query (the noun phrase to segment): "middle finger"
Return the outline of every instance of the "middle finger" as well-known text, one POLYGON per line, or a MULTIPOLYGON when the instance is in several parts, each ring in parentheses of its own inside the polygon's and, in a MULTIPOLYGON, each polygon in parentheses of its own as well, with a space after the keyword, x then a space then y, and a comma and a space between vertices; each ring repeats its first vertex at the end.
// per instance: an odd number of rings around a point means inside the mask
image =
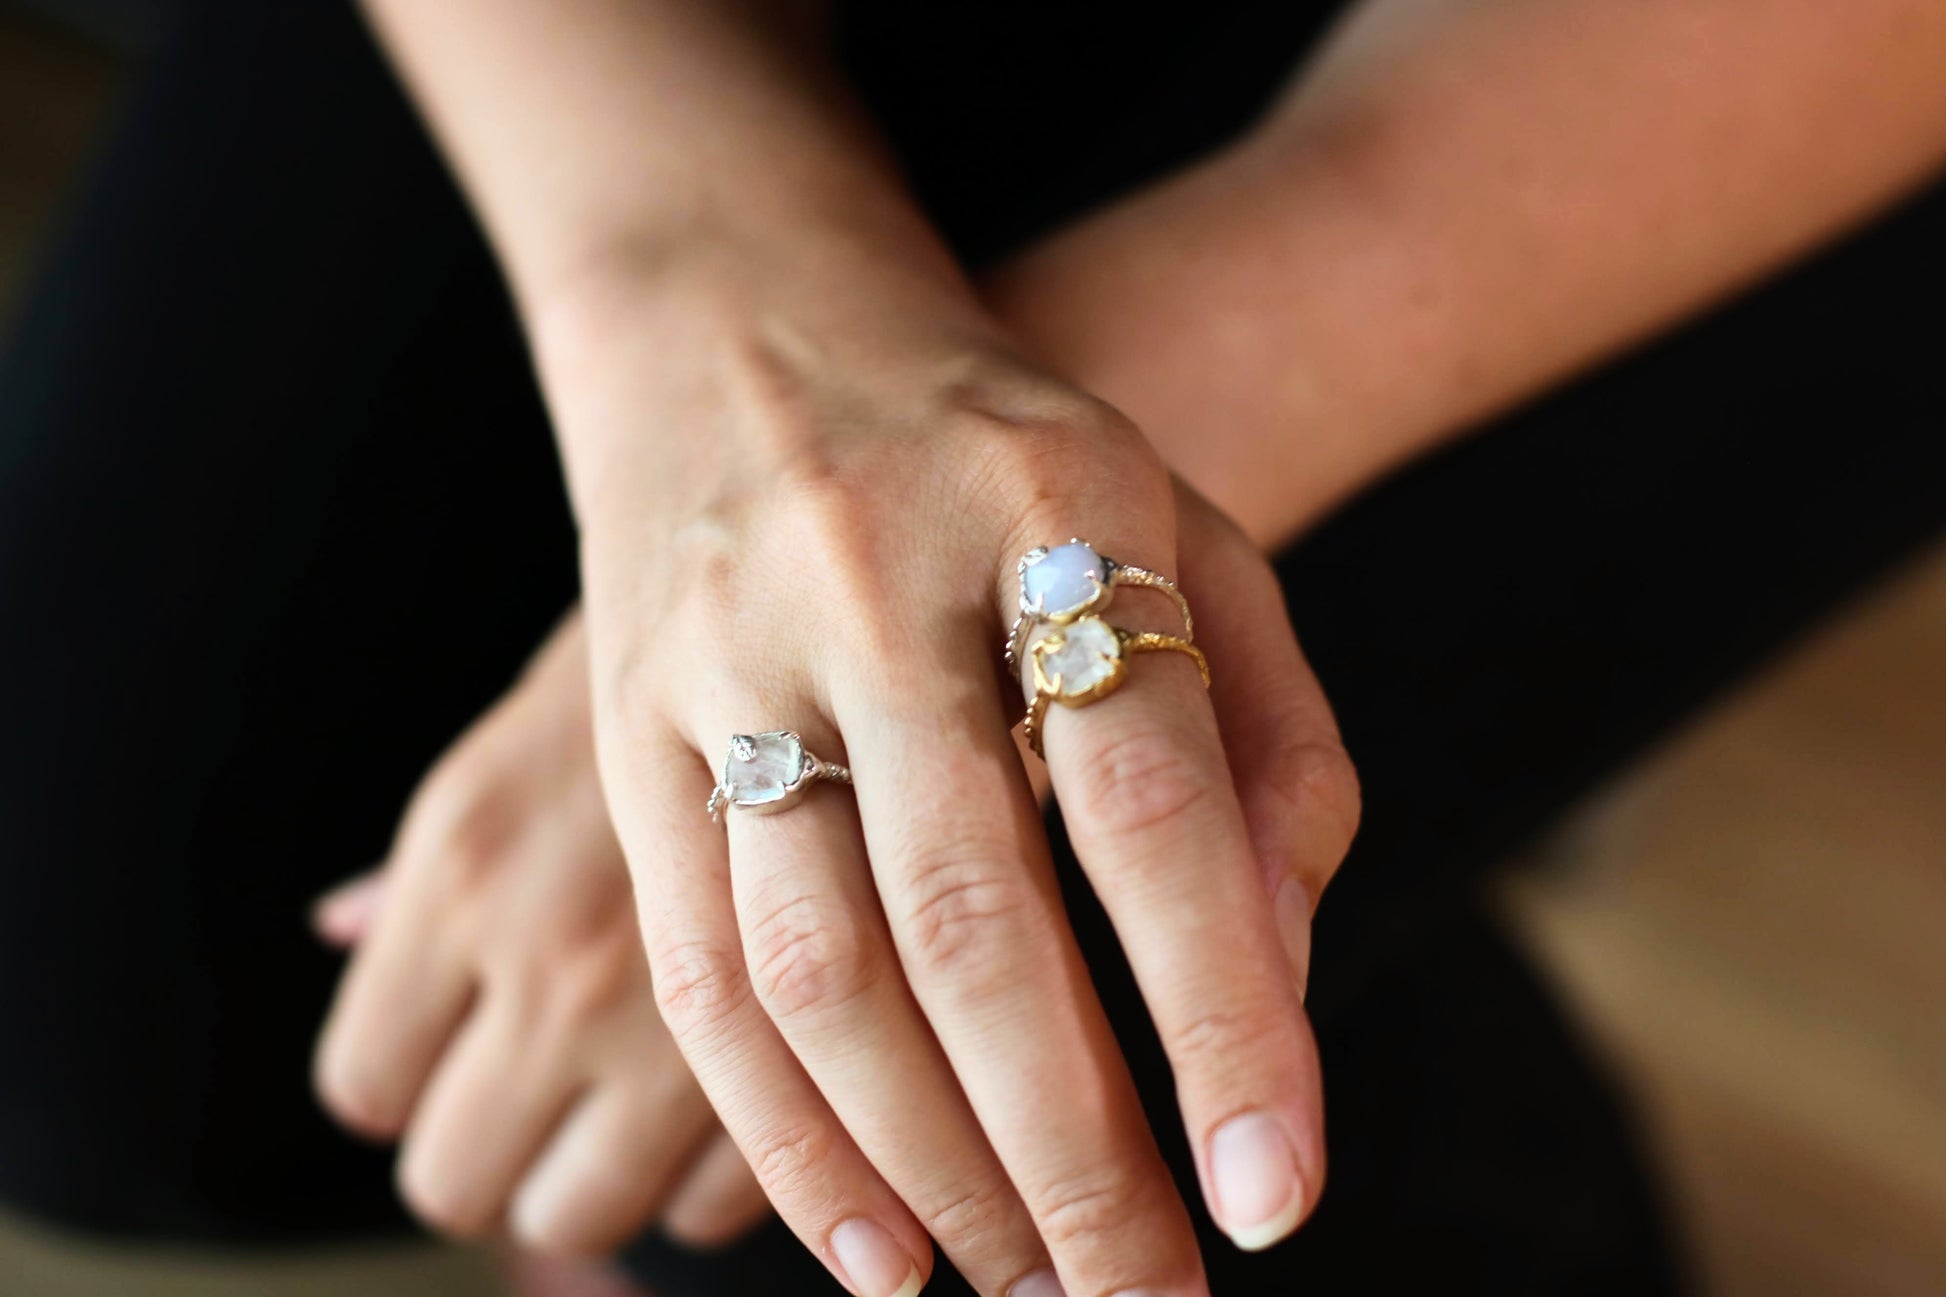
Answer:
MULTIPOLYGON (((872 884, 854 803, 840 790, 820 789, 782 815, 727 813, 732 885, 752 986, 781 1033, 861 1149, 979 1292, 997 1295, 1012 1292, 1024 1277, 1047 1270, 1047 1257, 1026 1209, 1006 1177, 902 977, 872 884)), ((819 734, 810 751, 832 753, 832 736, 819 734)))
MULTIPOLYGON (((1029 1208, 1069 1292, 1090 1293, 1205 1293, 1193 1230, 1159 1152, 1067 921, 1038 811, 1008 733, 985 644, 975 635, 937 646, 932 659, 911 665, 914 678, 935 682, 930 698, 879 686, 863 672, 840 685, 836 711, 848 737, 871 864, 908 978, 985 1131, 1029 1208)), ((926 652, 905 643, 907 657, 926 652)))

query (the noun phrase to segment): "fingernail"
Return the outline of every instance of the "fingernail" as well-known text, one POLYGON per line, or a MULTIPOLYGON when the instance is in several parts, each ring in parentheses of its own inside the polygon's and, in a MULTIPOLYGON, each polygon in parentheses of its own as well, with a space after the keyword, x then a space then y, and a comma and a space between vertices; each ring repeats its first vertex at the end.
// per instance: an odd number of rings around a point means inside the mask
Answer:
POLYGON ((1304 1204, 1294 1149, 1281 1123, 1266 1113, 1251 1113, 1231 1119, 1215 1130, 1210 1141, 1211 1177, 1217 1221, 1238 1247, 1246 1251, 1262 1250, 1281 1240, 1295 1228, 1304 1204))
POLYGON ((1066 1297, 1065 1289, 1051 1269, 1044 1269, 1032 1273, 1019 1280, 1009 1289, 1008 1297, 1066 1297))
POLYGON ((887 1230, 869 1219, 854 1218, 839 1225, 831 1234, 831 1245, 840 1267, 857 1297, 915 1297, 924 1285, 918 1267, 887 1230))
POLYGON ((311 904, 311 928, 325 941, 335 946, 349 945, 363 935, 378 904, 379 879, 372 874, 337 885, 311 904))
POLYGON ((1311 946, 1312 915, 1309 894, 1303 884, 1293 877, 1280 884, 1274 898, 1274 915, 1276 924, 1301 1001, 1306 994, 1311 946))
POLYGON ((1056 1279, 1054 1270, 1036 1270, 1025 1279, 1021 1279, 1006 1291, 1006 1297, 1068 1297, 1068 1290, 1061 1286, 1061 1279, 1056 1279))

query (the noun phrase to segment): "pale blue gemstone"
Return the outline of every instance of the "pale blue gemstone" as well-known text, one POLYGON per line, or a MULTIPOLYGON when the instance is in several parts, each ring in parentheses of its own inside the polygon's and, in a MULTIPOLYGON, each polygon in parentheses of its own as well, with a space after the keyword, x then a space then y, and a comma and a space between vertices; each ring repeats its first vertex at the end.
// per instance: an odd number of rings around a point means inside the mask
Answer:
POLYGON ((1075 614, 1087 608, 1099 587, 1108 583, 1107 564, 1093 548, 1085 543, 1075 541, 1051 548, 1039 561, 1026 567, 1022 574, 1023 595, 1026 606, 1037 609, 1042 616, 1057 618, 1075 614))

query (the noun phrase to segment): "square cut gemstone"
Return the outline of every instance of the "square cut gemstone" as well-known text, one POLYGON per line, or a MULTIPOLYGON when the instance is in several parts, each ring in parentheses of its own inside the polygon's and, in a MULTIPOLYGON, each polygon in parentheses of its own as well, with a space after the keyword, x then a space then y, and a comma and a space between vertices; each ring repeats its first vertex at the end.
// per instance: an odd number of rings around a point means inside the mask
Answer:
POLYGON ((1108 564, 1090 545, 1080 540, 1050 548, 1040 559, 1028 563, 1021 572, 1024 605, 1045 617, 1058 619, 1075 615, 1089 609, 1109 580, 1108 564))
POLYGON ((808 760, 801 741, 794 732, 780 731, 733 737, 723 776, 723 785, 732 804, 745 807, 758 806, 782 799, 807 773, 808 760))
POLYGON ((1116 676, 1121 670, 1122 650, 1120 641, 1113 628, 1099 618, 1084 617, 1053 633, 1036 645, 1034 650, 1043 676, 1050 681, 1059 680, 1057 696, 1062 699, 1072 699, 1088 694, 1116 676))

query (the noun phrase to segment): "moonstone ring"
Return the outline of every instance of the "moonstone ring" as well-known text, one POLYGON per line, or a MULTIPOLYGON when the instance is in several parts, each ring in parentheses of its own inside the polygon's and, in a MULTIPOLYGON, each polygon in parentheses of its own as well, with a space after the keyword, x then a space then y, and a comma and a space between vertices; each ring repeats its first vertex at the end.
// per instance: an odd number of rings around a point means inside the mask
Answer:
POLYGON ((721 823, 724 811, 731 806, 756 813, 772 813, 794 805, 810 785, 821 780, 849 785, 852 776, 846 767, 819 759, 807 750, 798 734, 789 730, 732 735, 719 784, 712 790, 707 808, 714 822, 721 823))
POLYGON ((1115 627, 1093 614, 1084 614, 1056 628, 1034 643, 1029 653, 1035 689, 1025 719, 1025 735, 1034 754, 1044 757, 1042 732, 1048 706, 1053 701, 1069 707, 1083 707, 1114 692, 1126 679, 1128 656, 1144 651, 1174 651, 1192 657, 1199 668, 1205 689, 1212 683, 1207 661, 1202 651, 1186 638, 1151 632, 1132 632, 1115 627))
POLYGON ((1005 651, 1009 670, 1017 670, 1022 644, 1028 630, 1042 620, 1063 626, 1085 615, 1105 611, 1117 586, 1128 585, 1152 588, 1172 598, 1182 618, 1182 640, 1194 641, 1193 622, 1188 604, 1174 582, 1146 568, 1119 562, 1101 554, 1089 543, 1076 537, 1062 546, 1033 548, 1018 561, 1017 570, 1020 580, 1019 611, 1010 630, 1005 651))

